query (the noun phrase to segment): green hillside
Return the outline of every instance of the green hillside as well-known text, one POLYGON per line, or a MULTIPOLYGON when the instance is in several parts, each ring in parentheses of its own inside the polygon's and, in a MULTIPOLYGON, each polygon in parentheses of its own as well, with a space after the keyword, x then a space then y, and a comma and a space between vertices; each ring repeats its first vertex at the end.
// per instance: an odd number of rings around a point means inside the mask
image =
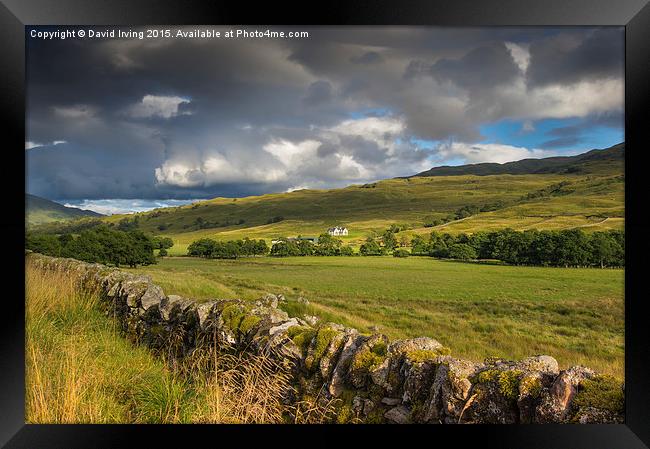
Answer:
POLYGON ((28 225, 33 225, 59 221, 65 221, 75 219, 82 217, 99 217, 103 215, 89 210, 85 210, 71 207, 67 207, 58 203, 30 194, 25 194, 25 208, 26 220, 28 225))
POLYGON ((539 159, 528 159, 500 164, 496 163, 484 163, 459 166, 442 166, 433 168, 415 175, 421 177, 461 175, 471 175, 524 174, 566 173, 571 174, 580 174, 599 173, 610 170, 608 165, 613 164, 622 167, 624 160, 624 142, 606 149, 596 149, 576 156, 543 158, 539 159))

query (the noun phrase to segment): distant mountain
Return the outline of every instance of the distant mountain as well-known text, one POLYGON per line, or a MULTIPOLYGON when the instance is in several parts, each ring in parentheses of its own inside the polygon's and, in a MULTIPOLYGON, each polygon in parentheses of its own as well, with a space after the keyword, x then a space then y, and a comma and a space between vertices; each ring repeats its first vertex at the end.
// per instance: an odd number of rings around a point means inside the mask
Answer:
POLYGON ((458 175, 476 175, 480 176, 510 174, 516 175, 531 174, 585 174, 609 172, 615 170, 622 171, 624 159, 625 144, 621 143, 606 149, 595 149, 579 155, 562 157, 552 157, 540 159, 528 159, 500 164, 496 163, 483 163, 458 166, 445 166, 435 167, 412 176, 413 177, 449 176, 458 175))
POLYGON ((99 217, 103 215, 93 211, 64 206, 56 202, 43 198, 34 195, 26 194, 25 199, 25 212, 26 220, 29 225, 41 224, 50 222, 71 220, 82 217, 99 217))

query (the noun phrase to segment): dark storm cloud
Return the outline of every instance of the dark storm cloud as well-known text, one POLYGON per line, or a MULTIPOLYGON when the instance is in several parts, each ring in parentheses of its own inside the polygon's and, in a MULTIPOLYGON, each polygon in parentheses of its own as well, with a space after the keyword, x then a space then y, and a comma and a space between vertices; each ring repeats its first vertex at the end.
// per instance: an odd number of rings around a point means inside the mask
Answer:
POLYGON ((388 149, 380 145, 376 142, 371 141, 359 136, 341 136, 341 145, 348 150, 349 154, 352 154, 356 160, 362 163, 377 164, 385 161, 388 157, 388 149))
POLYGON ((330 143, 323 143, 318 147, 317 152, 317 156, 321 158, 325 158, 332 155, 336 154, 338 150, 338 146, 334 145, 330 143))
POLYGON ((486 89, 486 87, 510 82, 518 75, 518 69, 510 53, 504 44, 476 48, 459 59, 441 59, 431 66, 430 72, 433 77, 442 82, 451 82, 470 91, 486 89))
POLYGON ((576 114, 621 127, 622 100, 579 98, 567 107, 566 92, 548 91, 536 97, 533 90, 551 84, 622 78, 615 66, 622 64, 621 30, 455 29, 412 27, 313 27, 308 39, 278 40, 77 40, 27 41, 27 141, 41 145, 26 150, 29 192, 52 198, 198 198, 255 194, 307 185, 326 187, 414 173, 429 168, 433 152, 414 141, 454 139, 464 142, 478 142, 481 124, 505 118, 565 118, 577 102, 576 114), (530 48, 530 67, 524 72, 506 43, 516 43, 524 56, 530 48))
POLYGON ((603 78, 614 78, 621 77, 623 73, 623 59, 624 37, 619 28, 606 28, 586 31, 579 33, 566 33, 550 37, 530 44, 530 65, 528 69, 528 79, 531 85, 543 85, 559 83, 571 83, 586 79, 603 78))
POLYGON ((309 105, 318 105, 326 102, 331 100, 332 92, 332 87, 330 83, 326 81, 317 81, 309 85, 307 94, 304 99, 304 102, 309 105))
POLYGON ((374 51, 369 51, 357 57, 352 57, 351 62, 359 64, 375 64, 381 62, 383 59, 380 54, 374 51))

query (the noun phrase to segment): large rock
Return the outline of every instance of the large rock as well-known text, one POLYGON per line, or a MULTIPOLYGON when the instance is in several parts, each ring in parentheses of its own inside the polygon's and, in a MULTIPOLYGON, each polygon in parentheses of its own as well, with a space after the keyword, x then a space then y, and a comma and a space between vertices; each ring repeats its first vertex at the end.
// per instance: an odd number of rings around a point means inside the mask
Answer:
POLYGON ((469 394, 472 384, 469 378, 476 372, 478 365, 472 362, 453 358, 449 356, 443 356, 438 360, 434 379, 429 396, 424 415, 425 422, 440 423, 457 423, 469 398, 469 394))
POLYGON ((152 307, 161 305, 159 304, 165 296, 162 288, 155 284, 149 284, 146 289, 144 293, 140 298, 140 304, 143 310, 147 311, 152 307))
POLYGON ((622 415, 606 409, 591 407, 586 407, 579 410, 575 417, 575 421, 581 424, 621 424, 625 421, 622 415))
POLYGON ((174 318, 178 315, 183 313, 190 304, 193 304, 193 301, 188 300, 181 297, 177 295, 168 295, 161 300, 159 306, 160 313, 163 320, 167 321, 174 318))
POLYGON ((215 318, 214 310, 216 302, 214 301, 209 301, 202 303, 197 306, 197 313, 199 328, 203 331, 207 330, 210 325, 214 323, 216 316, 215 318))
POLYGON ((344 389, 349 367, 353 356, 361 345, 368 338, 359 335, 356 331, 346 334, 342 343, 341 352, 336 364, 333 369, 330 381, 327 389, 330 394, 335 397, 339 397, 344 389))
POLYGON ((136 308, 140 306, 140 300, 151 284, 151 280, 150 277, 142 276, 138 276, 131 279, 125 280, 121 283, 121 294, 126 296, 126 302, 129 307, 136 308))
POLYGON ((351 359, 348 377, 352 385, 356 388, 361 388, 365 387, 368 379, 374 370, 380 366, 386 357, 388 338, 381 334, 374 334, 366 339, 358 346, 351 359))
POLYGON ((594 377, 595 373, 590 369, 580 366, 574 366, 559 373, 559 374, 549 389, 543 391, 540 403, 536 409, 535 418, 536 422, 543 423, 564 422, 568 421, 571 402, 581 381, 594 377))
POLYGON ((553 381, 558 372, 558 365, 556 360, 549 356, 542 355, 527 358, 519 361, 513 361, 501 359, 486 359, 484 366, 472 377, 473 387, 470 393, 471 402, 465 405, 464 421, 471 422, 502 424, 527 423, 533 422, 536 408, 543 390, 548 388, 553 381))
POLYGON ((398 340, 389 345, 388 350, 390 354, 400 354, 415 351, 437 351, 443 349, 443 345, 436 340, 428 337, 419 337, 415 338, 402 340, 398 340))
POLYGON ((384 416, 389 423, 396 424, 411 424, 411 412, 409 408, 405 406, 401 405, 396 407, 392 408, 385 413, 384 416))
POLYGON ((330 322, 327 327, 333 328, 336 331, 329 344, 319 361, 319 370, 322 377, 325 381, 330 381, 334 368, 338 362, 342 349, 343 345, 346 340, 349 333, 345 333, 343 329, 332 327, 330 322))
POLYGON ((435 378, 435 374, 437 366, 434 360, 414 361, 406 358, 401 369, 403 379, 402 396, 402 402, 409 404, 418 404, 425 401, 430 391, 433 382, 435 378))

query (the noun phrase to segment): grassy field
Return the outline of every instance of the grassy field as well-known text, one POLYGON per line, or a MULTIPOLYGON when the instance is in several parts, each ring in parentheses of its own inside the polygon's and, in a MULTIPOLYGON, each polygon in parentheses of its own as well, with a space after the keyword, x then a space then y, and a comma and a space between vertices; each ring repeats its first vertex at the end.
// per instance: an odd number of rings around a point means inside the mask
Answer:
POLYGON ((116 332, 115 324, 99 311, 97 295, 80 292, 75 285, 75 279, 68 274, 43 271, 27 262, 26 271, 26 423, 281 423, 292 417, 292 422, 318 422, 328 410, 321 411, 310 404, 299 403, 290 409, 281 402, 281 397, 292 389, 288 374, 279 371, 266 358, 244 354, 238 356, 208 353, 189 358, 181 365, 169 363, 141 347, 134 346, 116 332), (213 361, 217 357, 219 366, 217 371, 205 369, 206 361, 213 361))
POLYGON ((394 338, 425 336, 436 338, 458 356, 479 360, 489 356, 516 358, 543 353, 556 357, 562 366, 583 364, 605 373, 623 377, 624 331, 623 270, 526 267, 450 262, 424 257, 401 259, 390 257, 325 257, 271 258, 266 257, 235 260, 206 260, 191 258, 165 258, 158 265, 138 268, 137 272, 147 273, 168 292, 199 299, 212 298, 234 298, 255 299, 265 292, 282 293, 289 299, 285 309, 293 314, 311 314, 369 332, 374 328, 394 338), (300 296, 309 299, 309 306, 295 301, 300 296))

